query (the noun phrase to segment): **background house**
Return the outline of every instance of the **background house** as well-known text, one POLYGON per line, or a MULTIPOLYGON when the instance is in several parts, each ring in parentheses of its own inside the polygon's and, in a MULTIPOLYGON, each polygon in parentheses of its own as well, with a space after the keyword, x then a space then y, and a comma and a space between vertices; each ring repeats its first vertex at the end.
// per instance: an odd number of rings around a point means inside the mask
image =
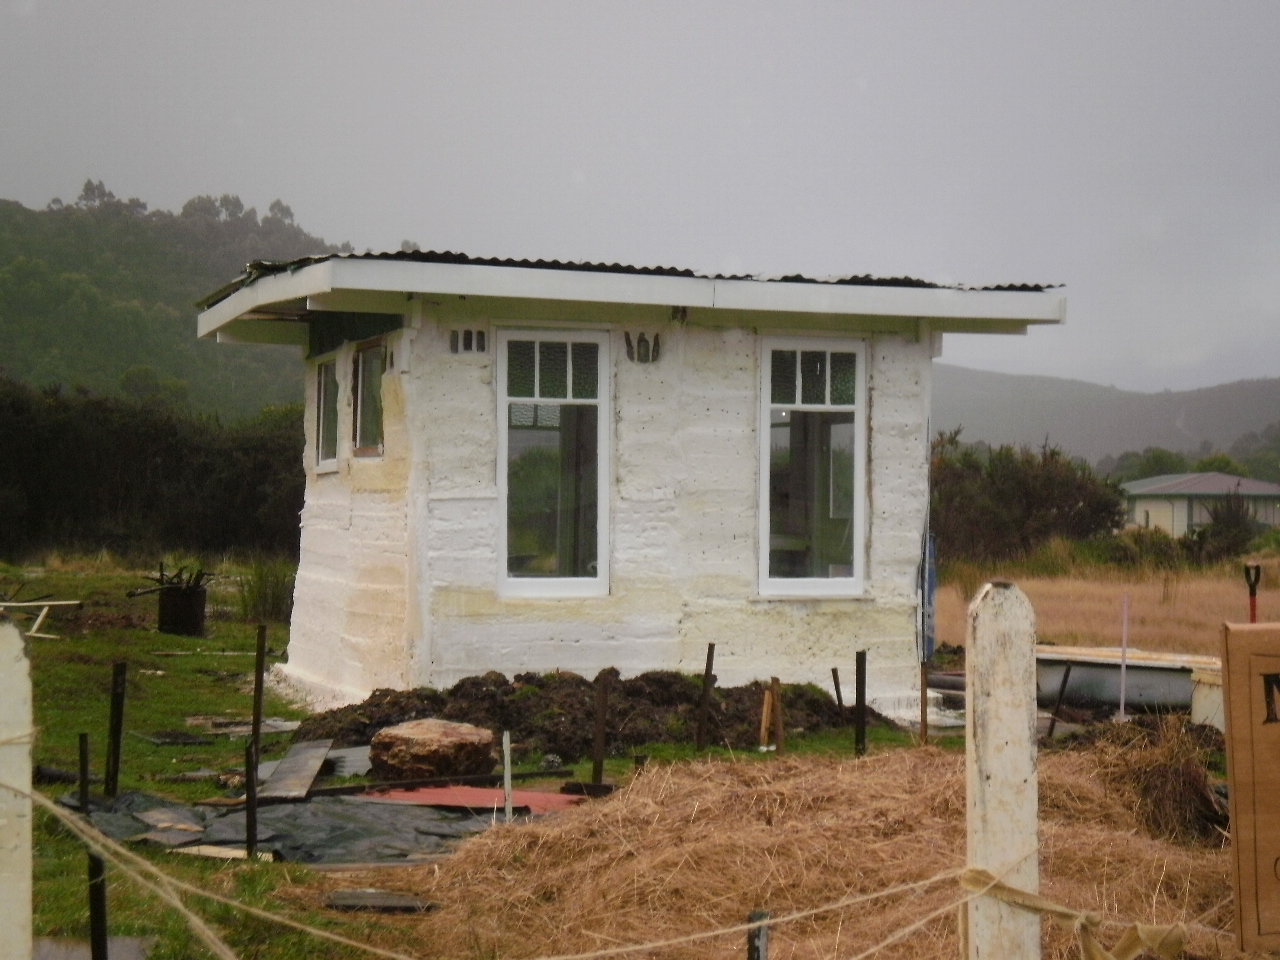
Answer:
POLYGON ((1280 484, 1215 472, 1160 475, 1121 484, 1126 496, 1128 524, 1161 529, 1175 537, 1181 537, 1189 530, 1210 522, 1209 508, 1216 501, 1234 492, 1244 497, 1256 521, 1274 527, 1280 520, 1280 484))
POLYGON ((727 684, 771 676, 824 683, 861 648, 869 651, 869 693, 882 709, 908 708, 916 699, 920 555, 927 522, 931 366, 946 332, 1018 333, 1062 318, 1066 301, 1058 290, 948 288, 913 280, 771 281, 694 275, 691 271, 577 264, 480 261, 455 254, 412 253, 308 258, 285 264, 260 264, 207 299, 198 332, 223 341, 296 344, 308 352, 306 498, 286 677, 318 704, 360 700, 374 688, 443 685, 486 670, 595 672, 614 665, 627 675, 651 669, 700 670, 708 641, 717 643, 716 674, 727 684))

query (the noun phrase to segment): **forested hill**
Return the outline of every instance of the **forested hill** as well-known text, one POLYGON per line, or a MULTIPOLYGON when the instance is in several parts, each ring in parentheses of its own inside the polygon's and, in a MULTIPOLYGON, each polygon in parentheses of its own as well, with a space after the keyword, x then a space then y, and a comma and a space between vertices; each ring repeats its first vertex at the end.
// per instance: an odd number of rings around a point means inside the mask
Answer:
POLYGON ((55 199, 45 210, 31 210, 16 202, 0 200, 0 373, 37 386, 85 387, 97 393, 118 394, 236 418, 254 414, 266 405, 300 402, 302 366, 296 348, 221 344, 196 340, 196 300, 237 276, 247 262, 257 259, 285 259, 340 250, 296 225, 291 209, 277 199, 263 218, 233 195, 194 197, 177 213, 149 209, 140 199, 118 200, 102 183, 87 182, 78 201, 66 205, 55 199))

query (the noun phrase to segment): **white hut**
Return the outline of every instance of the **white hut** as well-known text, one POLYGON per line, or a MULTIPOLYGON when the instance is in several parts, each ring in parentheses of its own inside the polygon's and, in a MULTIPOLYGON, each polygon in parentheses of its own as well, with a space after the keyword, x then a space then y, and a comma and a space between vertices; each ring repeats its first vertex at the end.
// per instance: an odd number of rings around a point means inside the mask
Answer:
POLYGON ((864 277, 825 282, 702 276, 689 271, 538 262, 483 261, 456 255, 413 252, 258 264, 204 302, 198 334, 222 341, 295 344, 307 351, 306 494, 286 678, 318 705, 357 701, 379 687, 443 686, 473 673, 569 670, 588 676, 610 665, 629 675, 652 669, 701 670, 707 642, 716 642, 716 673, 723 684, 776 675, 790 681, 828 682, 832 665, 850 670, 855 650, 867 649, 872 702, 895 713, 912 702, 917 681, 920 558, 927 517, 931 359, 940 354, 943 333, 1024 333, 1028 325, 1061 322, 1066 305, 1061 291, 1032 287, 972 289, 864 277))

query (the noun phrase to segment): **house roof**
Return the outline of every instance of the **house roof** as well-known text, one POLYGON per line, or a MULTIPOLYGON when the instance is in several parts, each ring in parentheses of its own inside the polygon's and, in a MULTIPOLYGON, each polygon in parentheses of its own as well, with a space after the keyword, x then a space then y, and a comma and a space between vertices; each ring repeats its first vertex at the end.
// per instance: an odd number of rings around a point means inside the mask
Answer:
POLYGON ((795 328, 859 329, 840 317, 878 318, 918 333, 920 320, 947 321, 931 325, 930 330, 1023 333, 1028 324, 1062 322, 1066 299, 1060 288, 1036 284, 1014 284, 981 288, 939 284, 908 277, 882 278, 867 275, 821 278, 798 275, 763 277, 702 273, 688 269, 558 261, 479 258, 451 252, 405 251, 392 253, 338 254, 302 258, 286 262, 258 261, 249 264, 242 275, 202 300, 198 329, 201 337, 264 342, 299 342, 297 331, 288 332, 282 324, 304 324, 318 312, 407 313, 406 302, 418 293, 426 297, 490 298, 508 308, 515 301, 591 302, 680 310, 683 323, 746 324, 748 314, 764 316, 767 322, 789 315, 806 320, 789 324, 795 328))
POLYGON ((397 251, 359 254, 332 254, 303 257, 288 261, 250 261, 241 276, 198 302, 198 306, 207 308, 261 277, 296 270, 301 267, 334 259, 351 259, 493 266, 615 274, 692 277, 716 280, 749 280, 774 283, 825 283, 839 285, 994 291, 1001 290, 1037 292, 1057 288, 1056 284, 1013 284, 972 287, 959 284, 942 284, 906 276, 889 278, 860 275, 818 278, 797 274, 772 277, 698 272, 688 268, 548 260, 473 257, 463 253, 427 251, 397 251))
POLYGON ((1128 497, 1176 496, 1181 497, 1221 497, 1235 492, 1247 497, 1280 497, 1280 484, 1215 472, 1161 475, 1121 484, 1128 497))

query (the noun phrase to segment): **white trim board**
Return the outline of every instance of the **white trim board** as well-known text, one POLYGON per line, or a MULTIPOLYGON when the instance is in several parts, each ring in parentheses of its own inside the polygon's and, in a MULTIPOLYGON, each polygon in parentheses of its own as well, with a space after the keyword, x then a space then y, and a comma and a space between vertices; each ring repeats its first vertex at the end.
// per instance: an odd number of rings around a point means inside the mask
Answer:
POLYGON ((1014 324, 1062 323, 1065 318, 1065 294, 1061 288, 1041 291, 969 290, 720 279, 537 268, 354 259, 333 259, 257 279, 199 314, 198 336, 210 337, 229 324, 265 306, 342 291, 469 296, 613 304, 634 304, 782 313, 889 317, 990 322, 998 329, 1014 324))

